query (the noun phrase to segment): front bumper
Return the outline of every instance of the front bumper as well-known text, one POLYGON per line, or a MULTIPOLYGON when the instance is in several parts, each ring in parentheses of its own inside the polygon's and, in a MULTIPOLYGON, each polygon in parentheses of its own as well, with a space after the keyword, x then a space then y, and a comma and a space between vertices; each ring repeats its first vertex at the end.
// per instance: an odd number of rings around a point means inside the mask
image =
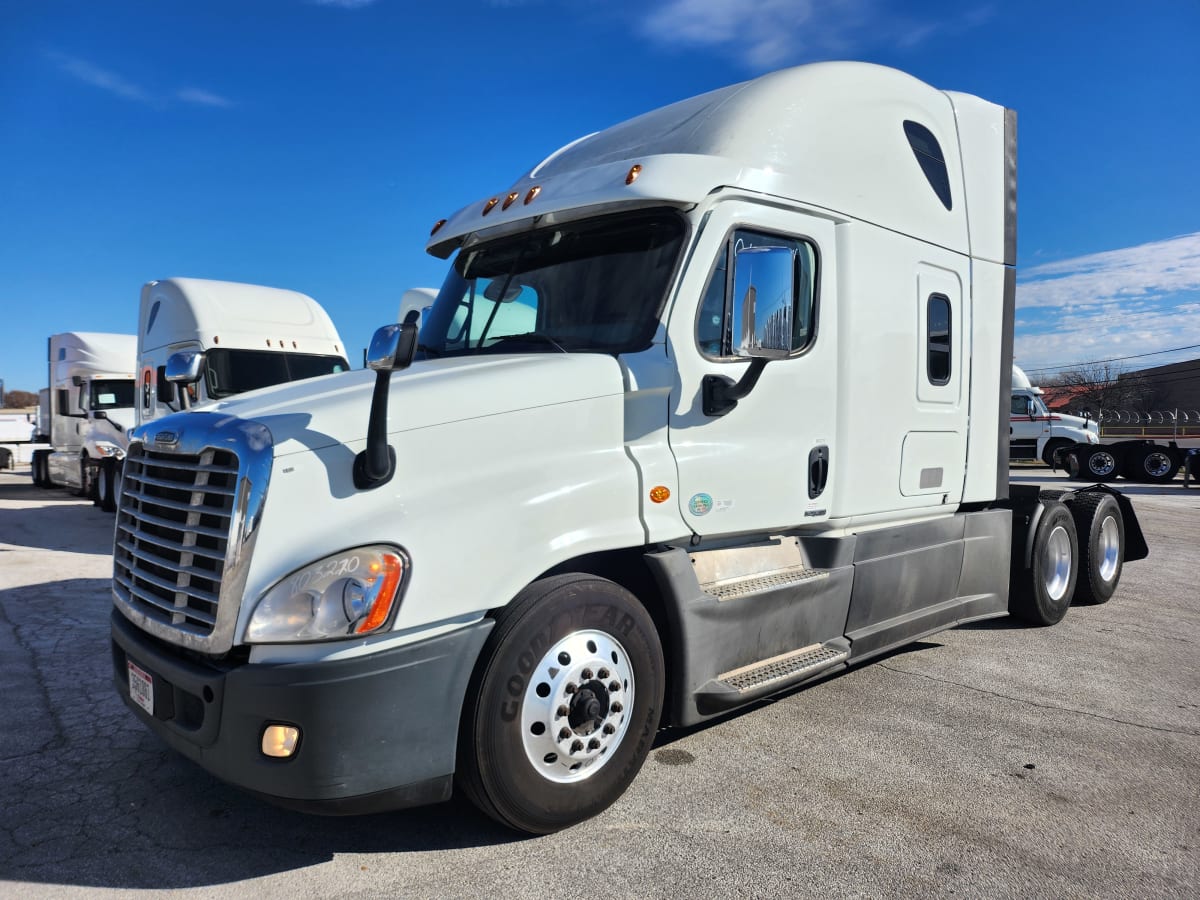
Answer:
POLYGON ((171 746, 219 778, 282 806, 323 814, 359 814, 439 802, 450 798, 461 706, 470 674, 492 623, 487 619, 446 635, 352 659, 294 664, 239 664, 221 670, 178 655, 166 645, 144 634, 115 609, 112 614, 112 646, 115 688, 136 715, 171 746), (275 723, 297 725, 302 735, 296 754, 285 761, 264 756, 260 750, 264 727, 275 723), (153 716, 132 701, 129 687, 129 659, 154 678, 153 716))

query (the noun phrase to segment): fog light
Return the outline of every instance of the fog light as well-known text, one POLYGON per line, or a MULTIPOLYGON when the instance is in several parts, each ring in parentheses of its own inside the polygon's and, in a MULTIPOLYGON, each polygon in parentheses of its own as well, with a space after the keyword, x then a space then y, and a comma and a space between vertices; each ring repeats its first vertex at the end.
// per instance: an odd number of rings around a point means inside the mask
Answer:
POLYGON ((262 753, 268 757, 281 758, 289 758, 294 754, 300 740, 300 729, 294 726, 282 725, 268 725, 262 736, 261 747, 262 753))

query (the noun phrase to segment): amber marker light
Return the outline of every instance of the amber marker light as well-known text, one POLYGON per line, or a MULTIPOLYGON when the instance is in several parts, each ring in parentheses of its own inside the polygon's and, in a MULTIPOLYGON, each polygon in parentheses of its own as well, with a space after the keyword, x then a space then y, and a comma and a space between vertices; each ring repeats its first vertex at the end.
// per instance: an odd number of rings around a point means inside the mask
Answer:
POLYGON ((642 170, 642 166, 639 164, 635 164, 630 169, 625 179, 626 185, 631 185, 639 176, 642 170))
POLYGON ((652 488, 649 493, 650 499, 655 503, 663 503, 669 499, 671 494, 669 488, 665 486, 660 485, 652 488))
POLYGON ((519 196, 518 192, 510 192, 506 197, 502 205, 502 211, 508 209, 515 201, 519 196))
POLYGON ((294 726, 278 724, 270 724, 264 730, 261 742, 261 751, 265 756, 282 759, 290 758, 296 751, 300 737, 300 729, 294 726))
POLYGON ((530 204, 540 193, 542 189, 541 186, 533 186, 527 193, 523 202, 526 205, 530 204))
POLYGON ((486 216, 497 204, 499 201, 498 197, 493 197, 486 203, 482 211, 482 215, 486 216))
POLYGON ((431 236, 435 235, 446 223, 448 221, 445 219, 439 219, 435 224, 431 230, 430 235, 431 236))
POLYGON ((368 613, 354 629, 355 633, 365 633, 373 631, 385 622, 390 612, 403 571, 403 561, 396 555, 388 553, 382 555, 381 560, 373 561, 369 567, 370 582, 380 578, 379 587, 374 590, 375 598, 368 613))

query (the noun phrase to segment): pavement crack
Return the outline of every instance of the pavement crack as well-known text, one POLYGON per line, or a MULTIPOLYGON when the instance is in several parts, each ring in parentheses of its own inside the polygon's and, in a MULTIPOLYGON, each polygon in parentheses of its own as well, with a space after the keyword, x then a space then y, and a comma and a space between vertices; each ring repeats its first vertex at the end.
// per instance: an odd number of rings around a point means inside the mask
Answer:
POLYGON ((1037 708, 1071 713, 1116 724, 1126 725, 1134 728, 1200 738, 1200 732, 1178 729, 1135 722, 1059 705, 1038 702, 993 691, 948 679, 902 669, 883 663, 876 663, 878 667, 894 672, 943 684, 955 686, 982 694, 1037 708))

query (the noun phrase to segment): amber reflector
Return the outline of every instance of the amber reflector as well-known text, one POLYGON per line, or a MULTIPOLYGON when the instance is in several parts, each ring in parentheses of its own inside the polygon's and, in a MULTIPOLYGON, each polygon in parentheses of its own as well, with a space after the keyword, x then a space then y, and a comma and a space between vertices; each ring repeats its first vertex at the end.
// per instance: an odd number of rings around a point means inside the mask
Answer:
POLYGON ((519 196, 518 192, 510 192, 507 196, 502 205, 502 210, 507 210, 519 196))
POLYGON ((639 164, 635 164, 629 171, 624 182, 628 185, 632 184, 639 176, 642 170, 642 166, 639 164))
POLYGON ((539 195, 542 189, 541 186, 533 186, 528 192, 524 200, 524 204, 528 205, 534 199, 539 195))
POLYGON ((652 488, 649 493, 650 499, 655 503, 662 503, 670 498, 670 490, 665 486, 660 485, 652 488))
POLYGON ((496 206, 499 201, 497 197, 493 197, 486 203, 482 211, 482 215, 486 215, 496 206))
POLYGON ((430 235, 431 237, 435 234, 446 224, 447 220, 445 219, 439 219, 435 224, 431 230, 430 235))

